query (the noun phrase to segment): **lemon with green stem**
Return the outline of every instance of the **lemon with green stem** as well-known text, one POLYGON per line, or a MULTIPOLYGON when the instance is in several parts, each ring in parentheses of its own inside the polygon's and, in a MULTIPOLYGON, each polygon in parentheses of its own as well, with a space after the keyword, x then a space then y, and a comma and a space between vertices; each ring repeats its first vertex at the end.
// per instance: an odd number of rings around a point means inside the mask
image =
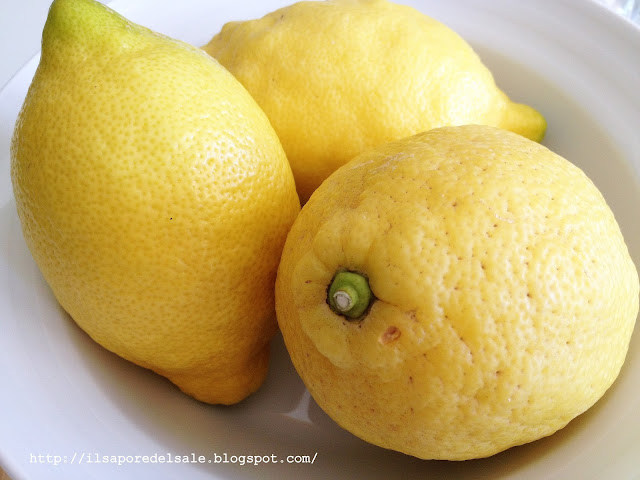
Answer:
POLYGON ((279 267, 276 288, 276 310, 281 331, 295 368, 319 406, 344 428, 368 442, 422 458, 460 460, 483 457, 552 434, 594 404, 614 382, 623 364, 638 312, 639 277, 614 216, 600 192, 581 170, 541 145, 516 134, 489 126, 461 126, 436 129, 365 152, 333 173, 310 198, 290 230, 279 267))

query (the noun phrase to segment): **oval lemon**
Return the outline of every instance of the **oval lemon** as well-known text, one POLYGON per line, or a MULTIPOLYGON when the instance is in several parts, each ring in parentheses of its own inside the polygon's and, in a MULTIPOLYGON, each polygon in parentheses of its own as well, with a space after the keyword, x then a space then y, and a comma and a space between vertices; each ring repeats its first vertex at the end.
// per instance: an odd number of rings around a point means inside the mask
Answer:
POLYGON ((220 65, 199 49, 157 34, 132 23, 93 0, 55 0, 44 28, 41 60, 16 125, 12 146, 11 173, 18 212, 28 247, 58 301, 84 331, 103 346, 129 360, 164 375, 193 397, 211 403, 236 403, 257 389, 266 376, 270 339, 276 330, 273 289, 278 262, 287 232, 299 210, 293 177, 283 150, 267 118, 243 87, 220 65))

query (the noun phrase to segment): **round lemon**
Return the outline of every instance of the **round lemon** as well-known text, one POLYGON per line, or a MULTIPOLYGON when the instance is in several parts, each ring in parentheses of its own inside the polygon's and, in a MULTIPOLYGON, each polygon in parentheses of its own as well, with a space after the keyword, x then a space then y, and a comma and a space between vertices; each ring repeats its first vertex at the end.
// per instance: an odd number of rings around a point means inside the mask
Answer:
POLYGON ((365 152, 332 174, 303 208, 289 234, 279 268, 276 286, 276 308, 279 324, 294 365, 317 403, 341 426, 370 443, 426 459, 461 460, 482 457, 552 434, 594 404, 612 384, 623 364, 638 311, 638 275, 614 216, 595 186, 579 168, 539 144, 511 132, 487 126, 442 127, 365 152))
POLYGON ((399 5, 383 0, 332 0, 319 2, 299 2, 254 20, 228 23, 203 48, 239 79, 266 113, 281 140, 293 170, 301 200, 305 201, 329 174, 363 150, 439 126, 467 124, 487 124, 509 129, 535 140, 542 139, 546 126, 544 118, 531 107, 513 102, 496 86, 492 75, 466 41, 448 27, 410 7, 399 5))
POLYGON ((209 403, 236 403, 257 389, 266 376, 270 339, 277 329, 273 290, 278 262, 286 235, 300 208, 293 177, 283 150, 267 118, 237 80, 203 51, 135 25, 93 0, 54 0, 44 29, 41 60, 17 122, 11 148, 11 172, 17 208, 27 245, 56 298, 82 329, 103 346, 129 360, 164 375, 190 395, 209 403))

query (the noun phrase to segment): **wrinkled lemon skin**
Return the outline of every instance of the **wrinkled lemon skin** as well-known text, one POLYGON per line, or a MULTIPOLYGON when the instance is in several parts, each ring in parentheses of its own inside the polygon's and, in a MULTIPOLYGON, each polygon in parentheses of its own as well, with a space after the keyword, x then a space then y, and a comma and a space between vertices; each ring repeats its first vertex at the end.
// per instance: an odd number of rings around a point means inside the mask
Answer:
POLYGON ((368 442, 425 459, 463 460, 484 457, 552 434, 593 405, 614 382, 623 364, 638 312, 638 275, 616 221, 600 192, 579 168, 537 143, 505 130, 484 126, 460 126, 435 129, 361 154, 331 175, 304 206, 288 236, 276 281, 276 310, 281 331, 295 367, 315 400, 339 425, 368 442), (354 271, 366 276, 375 299, 364 319, 353 321, 334 312, 327 301, 327 287, 337 271, 354 271))
POLYGON ((270 339, 276 331, 273 290, 278 262, 286 235, 300 208, 293 177, 281 144, 263 112, 233 76, 201 50, 138 26, 92 0, 55 0, 44 29, 41 60, 18 119, 11 145, 11 177, 24 237, 36 263, 60 304, 95 341, 126 359, 164 375, 193 397, 208 403, 234 404, 258 389, 266 376, 270 339))
POLYGON ((327 1, 299 2, 272 12, 259 19, 227 23, 203 48, 229 70, 245 86, 268 116, 281 141, 291 163, 300 196, 303 203, 329 174, 364 150, 433 128, 447 125, 486 124, 511 130, 537 141, 543 138, 546 128, 545 118, 531 106, 513 102, 496 85, 492 74, 467 42, 447 26, 410 7, 381 0, 331 0, 327 1))

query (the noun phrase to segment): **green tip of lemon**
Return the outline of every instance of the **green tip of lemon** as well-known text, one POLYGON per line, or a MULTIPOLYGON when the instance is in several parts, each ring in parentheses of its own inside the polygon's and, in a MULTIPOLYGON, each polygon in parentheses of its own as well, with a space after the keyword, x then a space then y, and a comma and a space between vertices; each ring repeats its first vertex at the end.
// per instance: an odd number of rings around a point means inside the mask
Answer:
POLYGON ((87 49, 92 47, 100 49, 106 49, 110 46, 123 47, 122 36, 135 35, 142 31, 150 32, 146 28, 131 22, 109 7, 95 0, 54 0, 51 4, 45 25, 43 29, 42 42, 43 57, 47 59, 53 56, 58 56, 63 48, 87 49))

